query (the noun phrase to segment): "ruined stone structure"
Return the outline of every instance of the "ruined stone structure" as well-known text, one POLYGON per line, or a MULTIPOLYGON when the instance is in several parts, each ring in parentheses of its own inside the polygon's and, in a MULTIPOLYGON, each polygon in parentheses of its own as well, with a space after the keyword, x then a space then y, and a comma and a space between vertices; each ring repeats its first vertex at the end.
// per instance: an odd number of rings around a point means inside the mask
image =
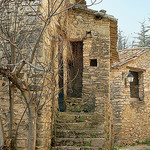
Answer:
POLYGON ((111 66, 110 79, 111 97, 112 112, 113 116, 112 115, 113 120, 112 123, 114 127, 113 133, 114 137, 114 142, 119 145, 124 145, 134 143, 135 141, 139 141, 139 142, 143 141, 148 140, 150 139, 150 103, 150 94, 149 96, 150 90, 150 76, 149 78, 150 72, 150 49, 148 48, 137 48, 133 49, 129 49, 121 51, 119 51, 120 62, 115 64, 111 66), (131 73, 134 77, 134 81, 129 83, 127 79, 128 73, 128 72, 132 72, 131 73))

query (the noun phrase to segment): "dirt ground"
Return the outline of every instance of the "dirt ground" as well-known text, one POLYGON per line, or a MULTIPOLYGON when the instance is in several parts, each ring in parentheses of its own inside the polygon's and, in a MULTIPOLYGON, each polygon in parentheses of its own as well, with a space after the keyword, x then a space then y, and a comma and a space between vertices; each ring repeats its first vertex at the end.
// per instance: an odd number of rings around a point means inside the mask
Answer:
POLYGON ((150 146, 144 145, 140 145, 136 146, 129 146, 121 148, 119 149, 122 150, 150 150, 150 146))

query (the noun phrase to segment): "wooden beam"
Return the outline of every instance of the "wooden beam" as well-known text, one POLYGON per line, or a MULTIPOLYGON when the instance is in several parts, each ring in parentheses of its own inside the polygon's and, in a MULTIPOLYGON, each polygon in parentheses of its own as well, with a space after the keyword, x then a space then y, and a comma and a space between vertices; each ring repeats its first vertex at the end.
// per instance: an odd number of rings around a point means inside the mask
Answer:
POLYGON ((126 68, 132 70, 130 71, 141 72, 145 72, 147 70, 145 69, 138 68, 127 66, 126 67, 126 68))

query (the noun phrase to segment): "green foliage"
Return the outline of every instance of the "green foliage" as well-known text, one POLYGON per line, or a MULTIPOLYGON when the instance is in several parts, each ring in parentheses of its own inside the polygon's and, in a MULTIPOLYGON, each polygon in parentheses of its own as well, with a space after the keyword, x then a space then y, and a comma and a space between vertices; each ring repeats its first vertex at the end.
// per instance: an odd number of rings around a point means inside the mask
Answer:
POLYGON ((91 142, 87 142, 86 141, 85 146, 91 146, 91 142))
POLYGON ((138 141, 134 141, 138 144, 140 144, 140 142, 138 141))
POLYGON ((74 110, 71 112, 82 112, 79 110, 74 110))
POLYGON ((92 137, 96 137, 96 134, 94 133, 90 133, 91 138, 92 137))
POLYGON ((53 150, 52 146, 50 149, 51 150, 53 150))
POLYGON ((123 146, 114 146, 114 150, 121 150, 119 149, 123 146))
POLYGON ((86 113, 90 112, 89 111, 85 109, 86 110, 82 110, 86 113))
POLYGON ((82 117, 80 115, 77 119, 76 117, 76 121, 79 122, 83 122, 84 121, 82 117))
POLYGON ((82 117, 80 116, 79 118, 79 122, 83 122, 84 121, 82 117))
POLYGON ((136 143, 132 143, 131 146, 136 146, 136 143))
POLYGON ((58 115, 59 117, 59 110, 57 110, 56 117, 56 122, 59 122, 58 115))
POLYGON ((146 140, 147 141, 140 142, 138 141, 134 141, 138 144, 145 144, 149 146, 150 146, 150 141, 146 140))
POLYGON ((57 110, 57 113, 56 115, 58 118, 59 114, 59 110, 57 110))
POLYGON ((146 140, 147 141, 144 141, 140 144, 145 144, 149 146, 150 145, 150 141, 146 140))
POLYGON ((57 117, 56 120, 57 124, 59 121, 59 119, 57 117))
POLYGON ((134 37, 139 41, 137 43, 132 46, 141 47, 148 47, 150 43, 149 29, 145 23, 145 21, 142 22, 140 22, 141 28, 140 32, 137 33, 137 37, 134 37))
POLYGON ((109 141, 109 130, 107 133, 107 138, 109 141))

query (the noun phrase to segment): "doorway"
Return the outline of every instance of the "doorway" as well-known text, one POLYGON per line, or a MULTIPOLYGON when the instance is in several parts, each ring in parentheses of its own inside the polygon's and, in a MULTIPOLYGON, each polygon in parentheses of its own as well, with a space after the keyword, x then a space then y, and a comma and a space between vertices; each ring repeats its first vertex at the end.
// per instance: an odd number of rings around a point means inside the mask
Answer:
POLYGON ((74 97, 81 98, 82 94, 82 84, 83 68, 83 41, 80 41, 76 42, 71 42, 72 55, 72 59, 71 62, 68 62, 68 69, 69 67, 68 74, 68 86, 67 95, 70 97, 74 97))

